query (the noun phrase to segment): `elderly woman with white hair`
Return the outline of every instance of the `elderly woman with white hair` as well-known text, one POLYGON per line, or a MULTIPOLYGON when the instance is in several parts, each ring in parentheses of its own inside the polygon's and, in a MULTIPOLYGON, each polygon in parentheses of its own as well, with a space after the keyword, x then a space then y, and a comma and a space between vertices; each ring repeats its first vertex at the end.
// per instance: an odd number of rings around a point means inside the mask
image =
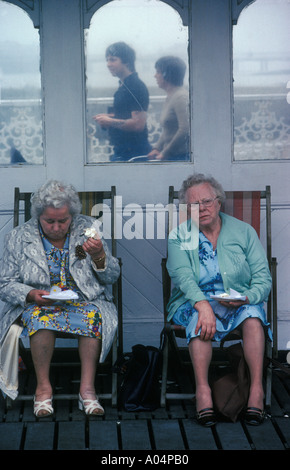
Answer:
POLYGON ((85 235, 86 229, 91 228, 96 219, 80 214, 81 206, 76 190, 71 186, 57 181, 48 181, 31 197, 31 219, 21 226, 15 228, 6 237, 3 255, 0 266, 0 297, 5 303, 0 319, 0 341, 4 338, 12 325, 18 322, 23 329, 21 335, 30 338, 31 352, 36 374, 37 384, 34 399, 34 412, 37 417, 45 417, 53 414, 53 392, 49 377, 50 365, 57 333, 69 333, 78 337, 81 366, 81 377, 79 395, 79 407, 88 415, 101 415, 105 412, 98 400, 95 389, 95 376, 98 362, 103 360, 110 349, 117 326, 117 314, 108 285, 113 284, 118 279, 120 272, 118 260, 112 256, 105 241, 97 234, 85 235))

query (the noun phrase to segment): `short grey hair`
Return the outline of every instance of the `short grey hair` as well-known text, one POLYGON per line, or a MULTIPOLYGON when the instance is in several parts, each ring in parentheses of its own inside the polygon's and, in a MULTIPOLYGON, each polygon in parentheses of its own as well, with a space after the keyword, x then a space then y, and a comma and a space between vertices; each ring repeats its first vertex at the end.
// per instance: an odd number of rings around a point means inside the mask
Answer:
POLYGON ((58 209, 66 205, 69 209, 70 215, 73 217, 81 212, 81 203, 77 192, 72 185, 63 183, 59 181, 53 180, 49 180, 39 188, 36 192, 32 194, 31 201, 31 216, 34 217, 39 218, 45 210, 46 208, 51 207, 58 209))
POLYGON ((186 203, 186 193, 188 189, 194 186, 207 183, 210 184, 221 204, 225 201, 226 197, 222 186, 216 179, 211 176, 206 176, 203 174, 193 174, 183 181, 181 188, 179 191, 179 203, 186 203))

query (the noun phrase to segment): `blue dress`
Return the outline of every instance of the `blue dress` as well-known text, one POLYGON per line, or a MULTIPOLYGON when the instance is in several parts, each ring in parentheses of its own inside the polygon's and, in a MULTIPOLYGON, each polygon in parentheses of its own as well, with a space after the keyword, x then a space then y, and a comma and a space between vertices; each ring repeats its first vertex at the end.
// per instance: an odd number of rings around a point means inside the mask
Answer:
MULTIPOLYGON (((255 305, 247 304, 237 308, 223 306, 217 301, 210 298, 210 295, 217 295, 224 292, 223 282, 218 263, 217 250, 213 250, 212 245, 202 232, 200 232, 199 239, 199 247, 200 277, 199 286, 202 291, 210 303, 216 317, 216 332, 212 341, 221 341, 232 331, 236 329, 245 319, 252 317, 259 318, 267 331, 269 339, 272 340, 272 333, 266 319, 266 315, 262 303, 255 305)), ((198 318, 198 311, 187 301, 178 308, 172 319, 173 323, 186 327, 187 344, 193 338, 200 335, 200 330, 196 336, 195 331, 198 318)))
POLYGON ((72 290, 78 294, 79 299, 66 301, 56 301, 53 305, 47 306, 38 306, 34 304, 29 304, 25 309, 22 315, 22 325, 23 327, 22 336, 30 336, 40 329, 47 329, 62 333, 67 333, 101 339, 102 335, 102 318, 101 313, 98 307, 85 301, 69 271, 69 233, 67 236, 63 249, 59 249, 53 246, 44 236, 40 228, 43 244, 47 259, 50 274, 51 286, 58 286, 63 290, 68 289, 72 290))

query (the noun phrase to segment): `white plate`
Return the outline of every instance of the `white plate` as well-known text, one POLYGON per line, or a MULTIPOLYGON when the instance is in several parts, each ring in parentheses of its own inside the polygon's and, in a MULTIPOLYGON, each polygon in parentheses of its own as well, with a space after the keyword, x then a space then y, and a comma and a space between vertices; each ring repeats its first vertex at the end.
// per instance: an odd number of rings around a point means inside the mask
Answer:
POLYGON ((65 297, 64 295, 60 296, 62 295, 52 294, 48 294, 50 295, 43 295, 42 297, 47 299, 63 301, 71 300, 75 300, 78 299, 78 295, 76 294, 73 295, 75 296, 69 296, 65 297))
POLYGON ((210 295, 211 298, 216 300, 228 302, 229 301, 244 301, 246 300, 246 296, 232 297, 230 296, 224 297, 220 295, 210 295))

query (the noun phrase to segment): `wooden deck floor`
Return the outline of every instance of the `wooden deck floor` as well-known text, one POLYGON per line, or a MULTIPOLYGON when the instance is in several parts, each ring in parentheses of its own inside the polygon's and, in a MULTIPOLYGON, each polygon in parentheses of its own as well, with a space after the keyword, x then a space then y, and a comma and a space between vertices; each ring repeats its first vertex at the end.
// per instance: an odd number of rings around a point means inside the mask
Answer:
MULTIPOLYGON (((77 397, 79 381, 78 368, 68 368, 64 371, 61 367, 56 367, 53 371, 54 397, 66 393, 75 393, 74 399, 55 399, 55 416, 40 420, 34 417, 32 410, 32 401, 15 400, 11 409, 7 409, 5 401, 1 395, 0 404, 0 450, 90 450, 101 451, 103 455, 107 451, 160 451, 188 455, 194 450, 274 450, 281 451, 290 449, 290 377, 284 372, 275 370, 273 376, 272 408, 270 414, 262 425, 257 427, 247 426, 241 421, 235 423, 221 422, 211 429, 200 427, 194 420, 194 405, 192 401, 170 401, 166 409, 160 408, 151 413, 130 413, 111 406, 108 400, 102 400, 106 413, 104 417, 87 419, 77 407, 77 397)), ((34 372, 22 371, 20 375, 20 387, 28 393, 33 393, 35 382, 34 372)), ((110 376, 105 372, 98 377, 99 392, 107 388, 110 376)), ((173 383, 170 387, 178 387, 179 383, 173 383)))

